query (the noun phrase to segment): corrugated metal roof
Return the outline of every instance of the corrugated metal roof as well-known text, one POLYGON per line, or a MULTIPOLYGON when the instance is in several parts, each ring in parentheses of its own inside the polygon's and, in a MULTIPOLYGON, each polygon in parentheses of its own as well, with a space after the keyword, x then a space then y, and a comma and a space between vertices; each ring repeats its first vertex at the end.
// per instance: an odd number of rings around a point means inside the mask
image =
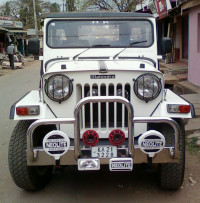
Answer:
POLYGON ((0 26, 0 30, 7 31, 8 33, 8 30, 7 29, 0 26))
POLYGON ((23 30, 8 30, 8 32, 13 33, 27 33, 27 31, 23 30))
POLYGON ((200 5, 200 1, 198 0, 191 0, 193 1, 189 1, 182 5, 181 8, 182 11, 196 6, 200 5))

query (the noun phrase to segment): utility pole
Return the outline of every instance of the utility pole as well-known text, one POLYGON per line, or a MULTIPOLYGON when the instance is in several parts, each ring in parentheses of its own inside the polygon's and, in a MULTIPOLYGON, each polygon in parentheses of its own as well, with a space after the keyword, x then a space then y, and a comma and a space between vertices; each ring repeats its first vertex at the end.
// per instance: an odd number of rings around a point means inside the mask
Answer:
POLYGON ((35 26, 36 38, 38 38, 38 29, 37 20, 36 11, 35 0, 33 0, 33 3, 34 15, 35 26))
POLYGON ((64 11, 64 4, 65 0, 63 0, 63 13, 64 11))

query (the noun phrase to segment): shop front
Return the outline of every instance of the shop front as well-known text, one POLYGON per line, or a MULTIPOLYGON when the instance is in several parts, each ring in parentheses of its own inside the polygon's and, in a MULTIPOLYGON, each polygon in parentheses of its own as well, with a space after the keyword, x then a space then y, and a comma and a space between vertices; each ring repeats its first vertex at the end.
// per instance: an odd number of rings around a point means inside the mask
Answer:
POLYGON ((189 61, 188 66, 188 81, 189 81, 194 84, 200 86, 200 82, 199 78, 200 72, 200 28, 200 1, 198 0, 191 0, 182 5, 181 10, 183 14, 186 11, 188 11, 189 15, 188 14, 189 18, 188 22, 189 26, 188 25, 189 29, 188 46, 189 46, 188 57, 189 61))
MULTIPOLYGON (((15 46, 16 47, 16 51, 19 51, 23 56, 25 47, 24 46, 24 42, 26 35, 27 31, 23 30, 23 26, 22 22, 18 21, 13 21, 11 17, 6 17, 0 16, 0 47, 3 47, 3 53, 7 52, 6 51, 6 47, 12 42, 15 46)), ((2 49, 1 50, 2 52, 2 49)))

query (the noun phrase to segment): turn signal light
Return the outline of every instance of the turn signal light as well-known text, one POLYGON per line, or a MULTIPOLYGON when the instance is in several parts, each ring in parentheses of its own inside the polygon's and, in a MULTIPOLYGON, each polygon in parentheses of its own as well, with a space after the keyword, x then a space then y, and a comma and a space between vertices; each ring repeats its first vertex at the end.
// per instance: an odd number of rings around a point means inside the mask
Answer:
POLYGON ((116 130, 111 131, 109 135, 109 141, 112 145, 117 146, 123 144, 123 143, 125 140, 125 136, 124 132, 118 129, 114 129, 116 130))
POLYGON ((30 115, 39 115, 40 111, 40 110, 39 106, 30 106, 22 107, 24 106, 20 106, 16 108, 16 111, 17 115, 21 116, 30 115))
POLYGON ((85 132, 84 133, 82 137, 82 140, 85 145, 90 146, 94 146, 98 143, 99 139, 99 136, 97 132, 93 130, 88 130, 85 132))
POLYGON ((167 108, 168 113, 189 113, 190 111, 190 105, 186 105, 174 104, 169 104, 168 103, 167 108))
POLYGON ((188 105, 183 105, 179 106, 179 111, 182 113, 189 113, 190 111, 190 106, 188 105))
POLYGON ((16 109, 17 115, 28 115, 28 108, 18 107, 16 109))

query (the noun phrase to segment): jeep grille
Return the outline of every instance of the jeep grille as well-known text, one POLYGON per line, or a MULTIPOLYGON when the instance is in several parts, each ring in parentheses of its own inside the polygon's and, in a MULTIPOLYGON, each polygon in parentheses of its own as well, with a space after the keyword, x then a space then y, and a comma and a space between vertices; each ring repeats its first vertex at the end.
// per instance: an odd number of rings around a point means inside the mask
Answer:
MULTIPOLYGON (((92 103, 84 105, 82 109, 82 128, 122 128, 122 129, 128 126, 128 115, 127 110, 123 104, 114 102, 115 103, 102 103, 98 102, 93 104, 92 103)), ((83 84, 85 85, 81 85, 81 98, 83 98, 89 96, 122 96, 129 100, 130 101, 131 88, 130 84, 115 84, 117 85, 109 84, 93 84, 91 85, 87 84, 83 84)))

